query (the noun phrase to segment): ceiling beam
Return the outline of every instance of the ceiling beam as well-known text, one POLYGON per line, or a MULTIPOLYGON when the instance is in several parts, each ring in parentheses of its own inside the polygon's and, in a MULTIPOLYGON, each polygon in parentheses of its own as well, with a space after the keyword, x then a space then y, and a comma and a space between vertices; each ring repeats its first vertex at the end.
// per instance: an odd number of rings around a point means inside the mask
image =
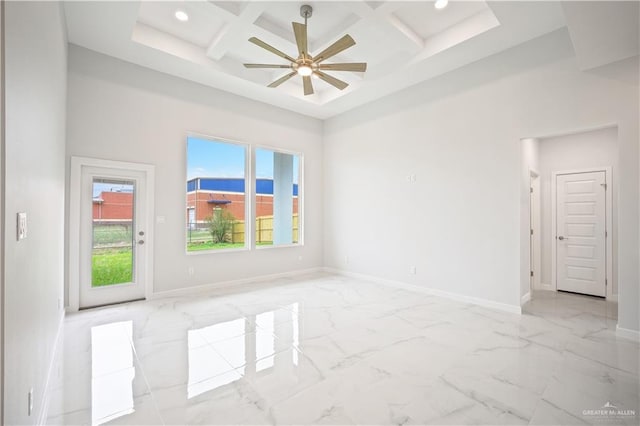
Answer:
POLYGON ((422 38, 406 25, 399 20, 393 13, 396 10, 403 5, 398 2, 389 1, 384 3, 375 9, 365 2, 347 2, 343 5, 361 18, 370 22, 382 31, 387 31, 392 43, 394 43, 400 49, 412 51, 424 49, 424 42, 422 38))
MULTIPOLYGON (((227 54, 233 47, 247 40, 247 34, 254 32, 254 23, 259 16, 264 13, 267 5, 263 2, 249 2, 238 16, 233 15, 226 11, 225 14, 228 15, 227 23, 223 28, 214 38, 207 49, 207 56, 215 60, 219 60, 227 54)), ((209 6, 214 7, 222 11, 225 10, 212 3, 208 3, 209 6)))

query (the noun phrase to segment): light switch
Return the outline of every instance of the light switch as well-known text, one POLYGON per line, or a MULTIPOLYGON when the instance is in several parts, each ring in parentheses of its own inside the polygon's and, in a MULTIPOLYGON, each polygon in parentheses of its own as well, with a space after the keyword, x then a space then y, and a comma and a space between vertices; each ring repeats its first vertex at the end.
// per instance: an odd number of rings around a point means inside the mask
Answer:
POLYGON ((27 238, 27 216, 26 212, 21 212, 17 213, 17 240, 19 241, 24 239, 27 238))

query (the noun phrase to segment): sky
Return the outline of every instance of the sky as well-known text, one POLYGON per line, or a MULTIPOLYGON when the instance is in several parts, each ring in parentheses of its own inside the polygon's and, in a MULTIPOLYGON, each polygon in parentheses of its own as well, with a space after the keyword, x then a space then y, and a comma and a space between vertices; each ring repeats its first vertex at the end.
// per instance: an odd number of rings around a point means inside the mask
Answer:
POLYGON ((94 180, 93 187, 93 196, 94 198, 98 196, 103 192, 133 192, 134 188, 133 184, 118 184, 114 182, 105 183, 103 182, 95 182, 94 180))
MULTIPOLYGON (((195 137, 189 137, 187 153, 187 180, 197 177, 221 177, 240 178, 244 177, 245 160, 244 153, 245 146, 213 141, 195 137)), ((273 151, 266 149, 256 149, 256 178, 273 179, 273 151)), ((133 189, 132 185, 119 185, 115 183, 110 183, 95 182, 93 188, 93 197, 98 197, 102 191, 123 192, 131 192, 133 189)), ((299 156, 295 155, 294 160, 294 183, 297 184, 299 180, 299 156)))
MULTIPOLYGON (((240 178, 244 177, 245 160, 244 151, 244 146, 208 140, 189 136, 187 152, 187 180, 197 177, 221 177, 240 178)), ((273 152, 265 149, 256 149, 256 177, 273 179, 273 152)), ((299 156, 294 156, 294 183, 298 183, 299 156)))

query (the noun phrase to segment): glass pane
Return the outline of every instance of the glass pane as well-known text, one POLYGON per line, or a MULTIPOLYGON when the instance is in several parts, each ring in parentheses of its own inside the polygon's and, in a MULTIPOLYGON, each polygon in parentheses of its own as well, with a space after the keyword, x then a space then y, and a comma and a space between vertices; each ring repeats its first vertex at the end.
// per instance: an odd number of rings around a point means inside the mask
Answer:
POLYGON ((269 245, 292 244, 298 243, 299 239, 299 173, 300 159, 297 155, 282 153, 264 149, 256 149, 256 246, 269 245))
POLYGON ((186 217, 187 251, 217 250, 233 248, 241 248, 245 246, 245 166, 246 148, 240 145, 208 140, 190 136, 187 140, 187 193, 185 219, 186 217))
POLYGON ((125 180, 93 178, 93 215, 92 274, 92 287, 97 287, 132 282, 134 269, 133 229, 135 186, 134 182, 125 180))

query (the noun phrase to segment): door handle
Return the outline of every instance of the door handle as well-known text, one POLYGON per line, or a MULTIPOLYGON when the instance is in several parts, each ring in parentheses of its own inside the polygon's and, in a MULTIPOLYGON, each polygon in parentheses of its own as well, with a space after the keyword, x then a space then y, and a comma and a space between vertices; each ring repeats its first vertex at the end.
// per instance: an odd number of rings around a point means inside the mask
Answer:
POLYGON ((137 243, 140 245, 142 245, 146 242, 145 241, 141 239, 140 241, 139 239, 137 243))
POLYGON ((563 240, 565 240, 565 237, 563 236, 559 236, 558 239, 562 241, 563 240))

